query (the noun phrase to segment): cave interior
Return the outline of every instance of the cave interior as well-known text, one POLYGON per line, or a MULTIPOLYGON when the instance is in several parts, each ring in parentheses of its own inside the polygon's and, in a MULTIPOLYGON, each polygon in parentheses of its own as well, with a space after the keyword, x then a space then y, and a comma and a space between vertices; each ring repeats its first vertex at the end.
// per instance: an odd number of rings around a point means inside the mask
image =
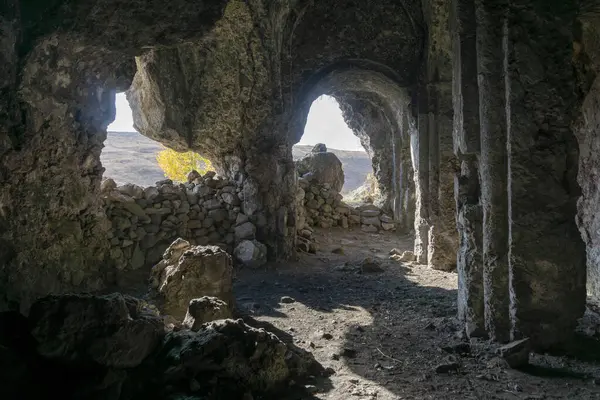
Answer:
POLYGON ((398 234, 414 235, 414 262, 434 270, 455 271, 458 281, 455 311, 460 328, 467 338, 483 338, 499 345, 527 338, 534 352, 544 352, 571 340, 587 305, 600 299, 600 190, 596 180, 600 156, 600 9, 596 1, 394 0, 363 1, 285 0, 128 1, 118 0, 4 0, 0 6, 0 311, 35 319, 44 308, 44 299, 83 293, 90 297, 114 285, 118 270, 111 247, 111 225, 100 193, 104 170, 99 160, 108 127, 115 117, 115 93, 126 91, 138 132, 177 151, 194 150, 210 158, 219 175, 233 181, 244 195, 242 210, 254 222, 270 263, 297 259, 297 176, 290 148, 301 139, 311 103, 323 94, 337 99, 346 121, 368 151, 385 203, 396 224, 398 234))

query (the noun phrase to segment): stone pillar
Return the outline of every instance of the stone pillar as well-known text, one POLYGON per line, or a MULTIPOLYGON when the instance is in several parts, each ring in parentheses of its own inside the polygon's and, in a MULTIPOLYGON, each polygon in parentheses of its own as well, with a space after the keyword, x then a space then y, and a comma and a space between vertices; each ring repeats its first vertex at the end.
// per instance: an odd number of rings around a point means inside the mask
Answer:
POLYGON ((472 155, 462 161, 461 172, 456 176, 455 185, 455 195, 457 211, 457 225, 459 236, 459 247, 457 259, 458 285, 458 299, 457 303, 459 320, 464 324, 465 331, 469 337, 481 337, 486 336, 484 317, 485 310, 484 301, 482 246, 483 235, 482 230, 483 211, 479 201, 480 191, 476 156, 472 155))
MULTIPOLYGON (((429 168, 427 175, 428 193, 419 206, 428 207, 427 216, 428 230, 426 263, 433 269, 452 270, 456 269, 457 241, 455 203, 452 194, 454 190, 454 176, 458 168, 453 149, 452 125, 453 121, 452 86, 452 70, 451 66, 452 46, 448 31, 450 27, 450 2, 442 0, 433 0, 423 3, 423 12, 428 25, 428 32, 425 68, 425 85, 427 96, 419 101, 419 130, 423 130, 422 117, 426 112, 427 118, 427 131, 419 134, 424 136, 419 148, 428 147, 428 154, 422 153, 429 168)), ((415 244, 416 256, 425 259, 419 255, 419 244, 426 242, 421 238, 421 234, 418 230, 415 244)), ((419 223, 419 229, 423 230, 425 226, 419 223)))
POLYGON ((402 109, 399 121, 399 133, 396 139, 396 154, 397 172, 399 192, 394 199, 394 216, 399 222, 397 227, 398 231, 404 234, 410 232, 414 229, 415 215, 415 197, 414 174, 411 156, 411 139, 415 129, 414 123, 407 109, 402 109))
POLYGON ((447 271, 456 270, 457 240, 455 202, 451 195, 454 190, 454 177, 458 168, 453 149, 453 123, 452 86, 446 82, 436 82, 430 86, 430 112, 429 139, 430 149, 429 194, 430 218, 431 224, 429 232, 428 253, 428 265, 432 268, 447 271))
POLYGON ((504 28, 506 95, 508 170, 508 221, 509 225, 508 244, 512 330, 512 338, 532 337, 537 347, 545 347, 563 341, 572 333, 585 309, 586 294, 585 279, 585 247, 575 223, 576 203, 580 190, 576 182, 577 154, 575 138, 571 126, 575 106, 577 102, 575 91, 576 84, 572 66, 573 26, 577 9, 576 0, 566 0, 559 2, 527 2, 517 5, 511 3, 504 28))
POLYGON ((418 104, 418 121, 417 130, 411 137, 411 145, 413 153, 415 184, 416 191, 415 234, 414 253, 416 257, 416 261, 421 264, 428 264, 428 255, 429 209, 429 131, 428 98, 426 90, 422 87, 419 91, 418 104))
MULTIPOLYGON (((244 167, 247 177, 244 183, 244 202, 249 204, 241 208, 257 226, 257 239, 267 246, 269 260, 295 259, 295 244, 296 225, 295 216, 295 195, 297 191, 297 184, 296 173, 292 158, 291 149, 285 142, 275 142, 261 147, 248 145, 245 148, 245 163, 244 167)), ((261 142, 257 138, 256 142, 261 142)))
POLYGON ((483 272, 483 239, 482 226, 483 212, 480 202, 480 188, 478 172, 479 166, 478 158, 480 153, 479 108, 475 32, 476 34, 475 8, 472 0, 454 0, 452 12, 453 58, 454 148, 455 154, 462 160, 460 173, 455 177, 455 194, 459 243, 457 261, 458 283, 458 314, 469 336, 485 336, 483 272))
POLYGON ((502 2, 478 0, 476 4, 477 32, 477 65, 479 76, 479 94, 481 146, 480 168, 481 186, 481 202, 483 206, 483 255, 485 306, 485 323, 487 331, 492 339, 503 342, 509 340, 510 322, 508 312, 509 308, 508 261, 508 216, 506 136, 506 122, 503 68, 504 61, 503 42, 504 8, 497 5, 502 2))
MULTIPOLYGON (((479 160, 481 195, 480 201, 483 207, 483 268, 485 328, 492 339, 500 342, 530 336, 536 348, 545 348, 563 342, 573 331, 585 307, 585 249, 575 223, 576 201, 580 191, 576 183, 577 155, 575 140, 571 127, 575 97, 575 78, 570 67, 572 54, 572 27, 576 9, 573 1, 552 4, 530 3, 516 6, 505 0, 475 0, 480 139, 481 151, 479 160)), ((464 70, 468 56, 464 50, 471 46, 464 36, 460 41, 459 61, 455 65, 455 78, 462 81, 454 88, 461 91, 461 103, 455 103, 455 108, 466 112, 472 87, 464 70)), ((457 179, 458 199, 466 203, 471 189, 463 175, 457 179)), ((461 18, 461 12, 469 12, 469 1, 456 0, 457 18, 463 29, 470 18, 461 18)), ((469 309, 463 292, 460 314, 466 322, 469 309)), ((466 280, 461 279, 461 290, 469 295, 478 294, 478 288, 464 288, 466 280)), ((466 224, 459 210, 459 226, 465 237, 466 224)), ((462 119, 462 131, 468 132, 466 113, 462 119)), ((469 160, 463 167, 474 168, 469 160)))

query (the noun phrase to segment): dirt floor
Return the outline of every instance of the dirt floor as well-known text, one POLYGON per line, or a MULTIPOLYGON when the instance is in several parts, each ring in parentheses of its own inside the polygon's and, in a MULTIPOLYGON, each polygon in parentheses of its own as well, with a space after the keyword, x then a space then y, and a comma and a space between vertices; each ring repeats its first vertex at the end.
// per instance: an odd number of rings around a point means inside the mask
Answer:
MULTIPOLYGON (((236 272, 235 288, 238 309, 279 329, 276 333, 281 339, 311 351, 319 362, 336 372, 328 378, 315 378, 307 388, 314 394, 306 398, 339 400, 356 399, 501 399, 515 400, 562 399, 600 399, 600 316, 590 308, 583 319, 581 330, 585 332, 562 354, 531 355, 531 365, 525 370, 512 370, 494 355, 495 346, 483 341, 468 341, 460 336, 456 319, 457 275, 433 270, 421 265, 396 262, 389 259, 390 249, 413 250, 413 237, 400 237, 393 233, 367 234, 357 230, 330 229, 315 231, 320 248, 318 254, 302 254, 297 262, 271 264, 260 270, 241 269, 236 272), (382 268, 362 268, 358 266, 368 257, 382 268)), ((122 290, 138 296, 145 282, 138 276, 136 289, 122 290)))
MULTIPOLYGON (((342 400, 353 399, 600 399, 600 357, 591 349, 598 348, 598 341, 590 339, 577 342, 584 351, 571 350, 588 361, 578 361, 568 356, 534 355, 527 371, 512 370, 495 358, 492 346, 484 342, 469 343, 457 335, 456 306, 457 274, 436 271, 420 265, 403 264, 389 260, 389 251, 393 248, 412 251, 413 239, 392 234, 366 234, 362 232, 333 229, 315 232, 321 250, 316 255, 303 254, 298 262, 273 265, 263 270, 240 270, 236 277, 235 290, 239 306, 256 318, 271 323, 288 334, 295 344, 312 352, 324 366, 333 368, 336 372, 326 381, 314 380, 314 398, 342 400), (381 261, 382 272, 364 272, 354 266, 366 258, 375 258, 381 261), (451 369, 442 373, 435 371, 439 369, 451 369)), ((594 313, 586 314, 586 331, 593 334, 599 321, 594 313)))

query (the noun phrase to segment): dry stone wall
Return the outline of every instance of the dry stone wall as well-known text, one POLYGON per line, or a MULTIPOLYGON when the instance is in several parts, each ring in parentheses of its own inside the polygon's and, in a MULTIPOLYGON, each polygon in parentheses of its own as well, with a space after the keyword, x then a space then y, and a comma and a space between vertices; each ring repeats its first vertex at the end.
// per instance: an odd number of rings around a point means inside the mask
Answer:
POLYGON ((394 230, 396 226, 393 218, 387 215, 378 207, 372 204, 366 204, 355 207, 344 202, 341 194, 327 184, 313 183, 304 178, 299 179, 298 199, 301 203, 298 208, 300 217, 298 221, 299 231, 307 226, 312 227, 329 228, 337 226, 344 228, 348 228, 352 226, 360 227, 364 232, 376 232, 382 230, 387 231, 394 230))
MULTIPOLYGON (((235 181, 215 176, 214 172, 210 172, 203 176, 191 175, 189 183, 179 184, 169 180, 158 181, 156 185, 144 188, 129 183, 118 187, 112 179, 106 179, 102 184, 102 196, 106 213, 112 224, 112 229, 109 234, 111 248, 110 256, 119 271, 131 270, 153 265, 160 261, 164 252, 171 243, 178 238, 183 238, 193 245, 216 245, 233 255, 235 246, 247 240, 255 242, 256 226, 264 223, 259 213, 249 217, 242 212, 242 204, 244 197, 242 186, 235 181)), ((245 264, 249 260, 238 260, 245 264)), ((256 266, 255 260, 250 260, 256 266)))
POLYGON ((389 231, 396 228, 393 218, 383 213, 381 209, 371 204, 366 204, 354 207, 344 202, 340 192, 344 181, 344 175, 341 163, 335 154, 327 151, 326 145, 319 143, 313 148, 312 152, 297 162, 297 171, 299 175, 296 197, 296 225, 299 238, 298 243, 302 250, 305 246, 307 251, 316 251, 311 241, 313 227, 325 228, 325 229, 338 226, 346 229, 352 226, 360 227, 365 232, 377 232, 381 230, 389 231))

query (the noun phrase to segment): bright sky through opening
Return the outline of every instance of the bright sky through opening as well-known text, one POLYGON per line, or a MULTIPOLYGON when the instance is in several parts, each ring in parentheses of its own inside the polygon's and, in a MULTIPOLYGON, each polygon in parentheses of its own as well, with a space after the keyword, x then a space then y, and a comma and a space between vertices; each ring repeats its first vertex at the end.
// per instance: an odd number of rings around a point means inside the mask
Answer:
MULTIPOLYGON (((329 148, 343 150, 364 151, 359 139, 355 136, 345 123, 342 113, 336 100, 332 97, 323 95, 314 101, 309 112, 304 133, 299 144, 306 145, 314 145, 317 143, 325 143, 329 148)), ((124 93, 118 93, 116 96, 116 116, 114 122, 108 126, 108 131, 117 132, 134 132, 133 124, 132 113, 124 93)))

